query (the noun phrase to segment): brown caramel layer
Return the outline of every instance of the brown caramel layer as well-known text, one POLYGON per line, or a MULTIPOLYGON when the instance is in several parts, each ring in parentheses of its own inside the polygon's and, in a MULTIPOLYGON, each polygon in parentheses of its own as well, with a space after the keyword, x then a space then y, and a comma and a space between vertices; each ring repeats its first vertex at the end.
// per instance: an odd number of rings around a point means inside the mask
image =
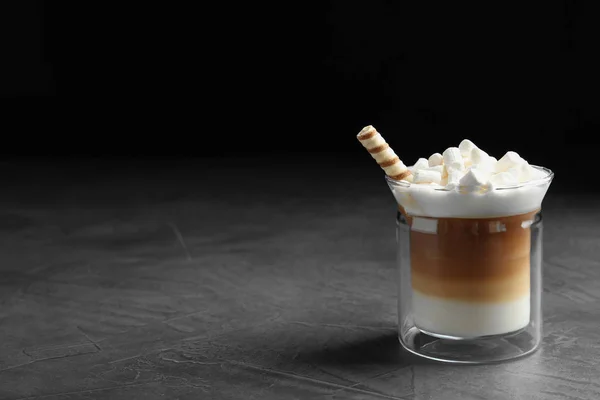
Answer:
MULTIPOLYGON (((492 302, 513 300, 529 293, 530 249, 530 229, 527 223, 533 220, 538 210, 532 212, 515 216, 488 218, 437 218, 437 233, 421 232, 411 229, 410 236, 412 282, 414 289, 431 296, 471 301, 492 302)), ((415 218, 407 218, 411 227, 415 222, 415 218)))
POLYGON ((440 298, 478 302, 501 302, 514 300, 528 294, 530 287, 530 280, 529 269, 527 265, 521 272, 510 277, 499 279, 481 279, 476 281, 461 279, 437 279, 417 273, 412 273, 412 288, 424 294, 440 298))

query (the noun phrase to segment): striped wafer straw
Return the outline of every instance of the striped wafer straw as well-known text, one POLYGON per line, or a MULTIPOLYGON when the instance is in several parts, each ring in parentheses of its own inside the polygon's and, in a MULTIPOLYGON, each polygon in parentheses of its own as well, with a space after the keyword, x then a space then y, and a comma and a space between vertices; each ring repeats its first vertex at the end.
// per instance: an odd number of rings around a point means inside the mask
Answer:
POLYGON ((377 130, 373 126, 369 125, 362 129, 356 137, 367 150, 379 165, 390 178, 397 180, 404 180, 412 183, 413 177, 411 172, 399 158, 377 130))

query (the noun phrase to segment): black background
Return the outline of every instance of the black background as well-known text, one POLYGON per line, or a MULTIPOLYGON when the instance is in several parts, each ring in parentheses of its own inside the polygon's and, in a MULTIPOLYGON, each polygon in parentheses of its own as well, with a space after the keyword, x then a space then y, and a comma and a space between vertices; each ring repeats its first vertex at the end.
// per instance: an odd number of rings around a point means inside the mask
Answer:
POLYGON ((558 174, 555 182, 588 183, 596 179, 598 116, 597 5, 566 1, 541 6, 496 4, 462 7, 455 4, 412 6, 393 1, 288 3, 271 5, 223 3, 220 7, 165 4, 154 6, 72 2, 10 1, 1 5, 2 55, 0 86, 3 145, 1 151, 4 158, 145 158, 156 159, 241 157, 271 162, 289 158, 300 165, 310 158, 359 163, 371 161, 354 137, 362 126, 373 123, 407 164, 469 138, 498 159, 508 150, 515 150, 533 164, 548 166, 558 174))

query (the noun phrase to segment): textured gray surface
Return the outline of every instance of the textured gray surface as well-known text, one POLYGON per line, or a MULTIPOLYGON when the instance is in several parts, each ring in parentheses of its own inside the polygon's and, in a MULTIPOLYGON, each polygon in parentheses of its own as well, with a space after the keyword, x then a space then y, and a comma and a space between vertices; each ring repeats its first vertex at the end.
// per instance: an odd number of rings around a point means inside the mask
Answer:
MULTIPOLYGON (((485 366, 449 366, 420 361, 402 352, 396 339, 396 294, 394 266, 394 202, 376 168, 341 174, 342 166, 293 170, 283 179, 260 167, 244 178, 221 163, 218 169, 208 165, 196 170, 153 169, 86 175, 85 170, 71 177, 55 178, 66 170, 46 170, 42 185, 15 184, 3 193, 0 214, 0 399, 312 399, 600 399, 600 212, 597 197, 566 195, 551 190, 544 205, 544 337, 541 349, 530 357, 511 362, 485 366), (334 181, 321 178, 341 175, 334 181)), ((32 168, 31 177, 40 175, 32 168)))

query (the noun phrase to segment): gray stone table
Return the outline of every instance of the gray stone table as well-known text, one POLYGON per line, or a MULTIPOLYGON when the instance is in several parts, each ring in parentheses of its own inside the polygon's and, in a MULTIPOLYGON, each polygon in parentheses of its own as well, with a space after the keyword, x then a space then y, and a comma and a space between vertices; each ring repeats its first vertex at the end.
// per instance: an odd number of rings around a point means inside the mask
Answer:
POLYGON ((4 163, 0 218, 0 400, 33 399, 62 400, 105 399, 487 399, 600 399, 600 212, 597 195, 578 195, 551 188, 544 205, 544 338, 540 351, 520 360, 487 366, 451 366, 422 361, 402 352, 396 337, 395 226, 395 204, 376 165, 367 162, 350 168, 345 158, 321 165, 308 158, 302 162, 281 160, 275 164, 214 159, 196 163, 157 161, 156 165, 123 163, 14 166, 4 163), (9 179, 17 169, 19 179, 9 179))

